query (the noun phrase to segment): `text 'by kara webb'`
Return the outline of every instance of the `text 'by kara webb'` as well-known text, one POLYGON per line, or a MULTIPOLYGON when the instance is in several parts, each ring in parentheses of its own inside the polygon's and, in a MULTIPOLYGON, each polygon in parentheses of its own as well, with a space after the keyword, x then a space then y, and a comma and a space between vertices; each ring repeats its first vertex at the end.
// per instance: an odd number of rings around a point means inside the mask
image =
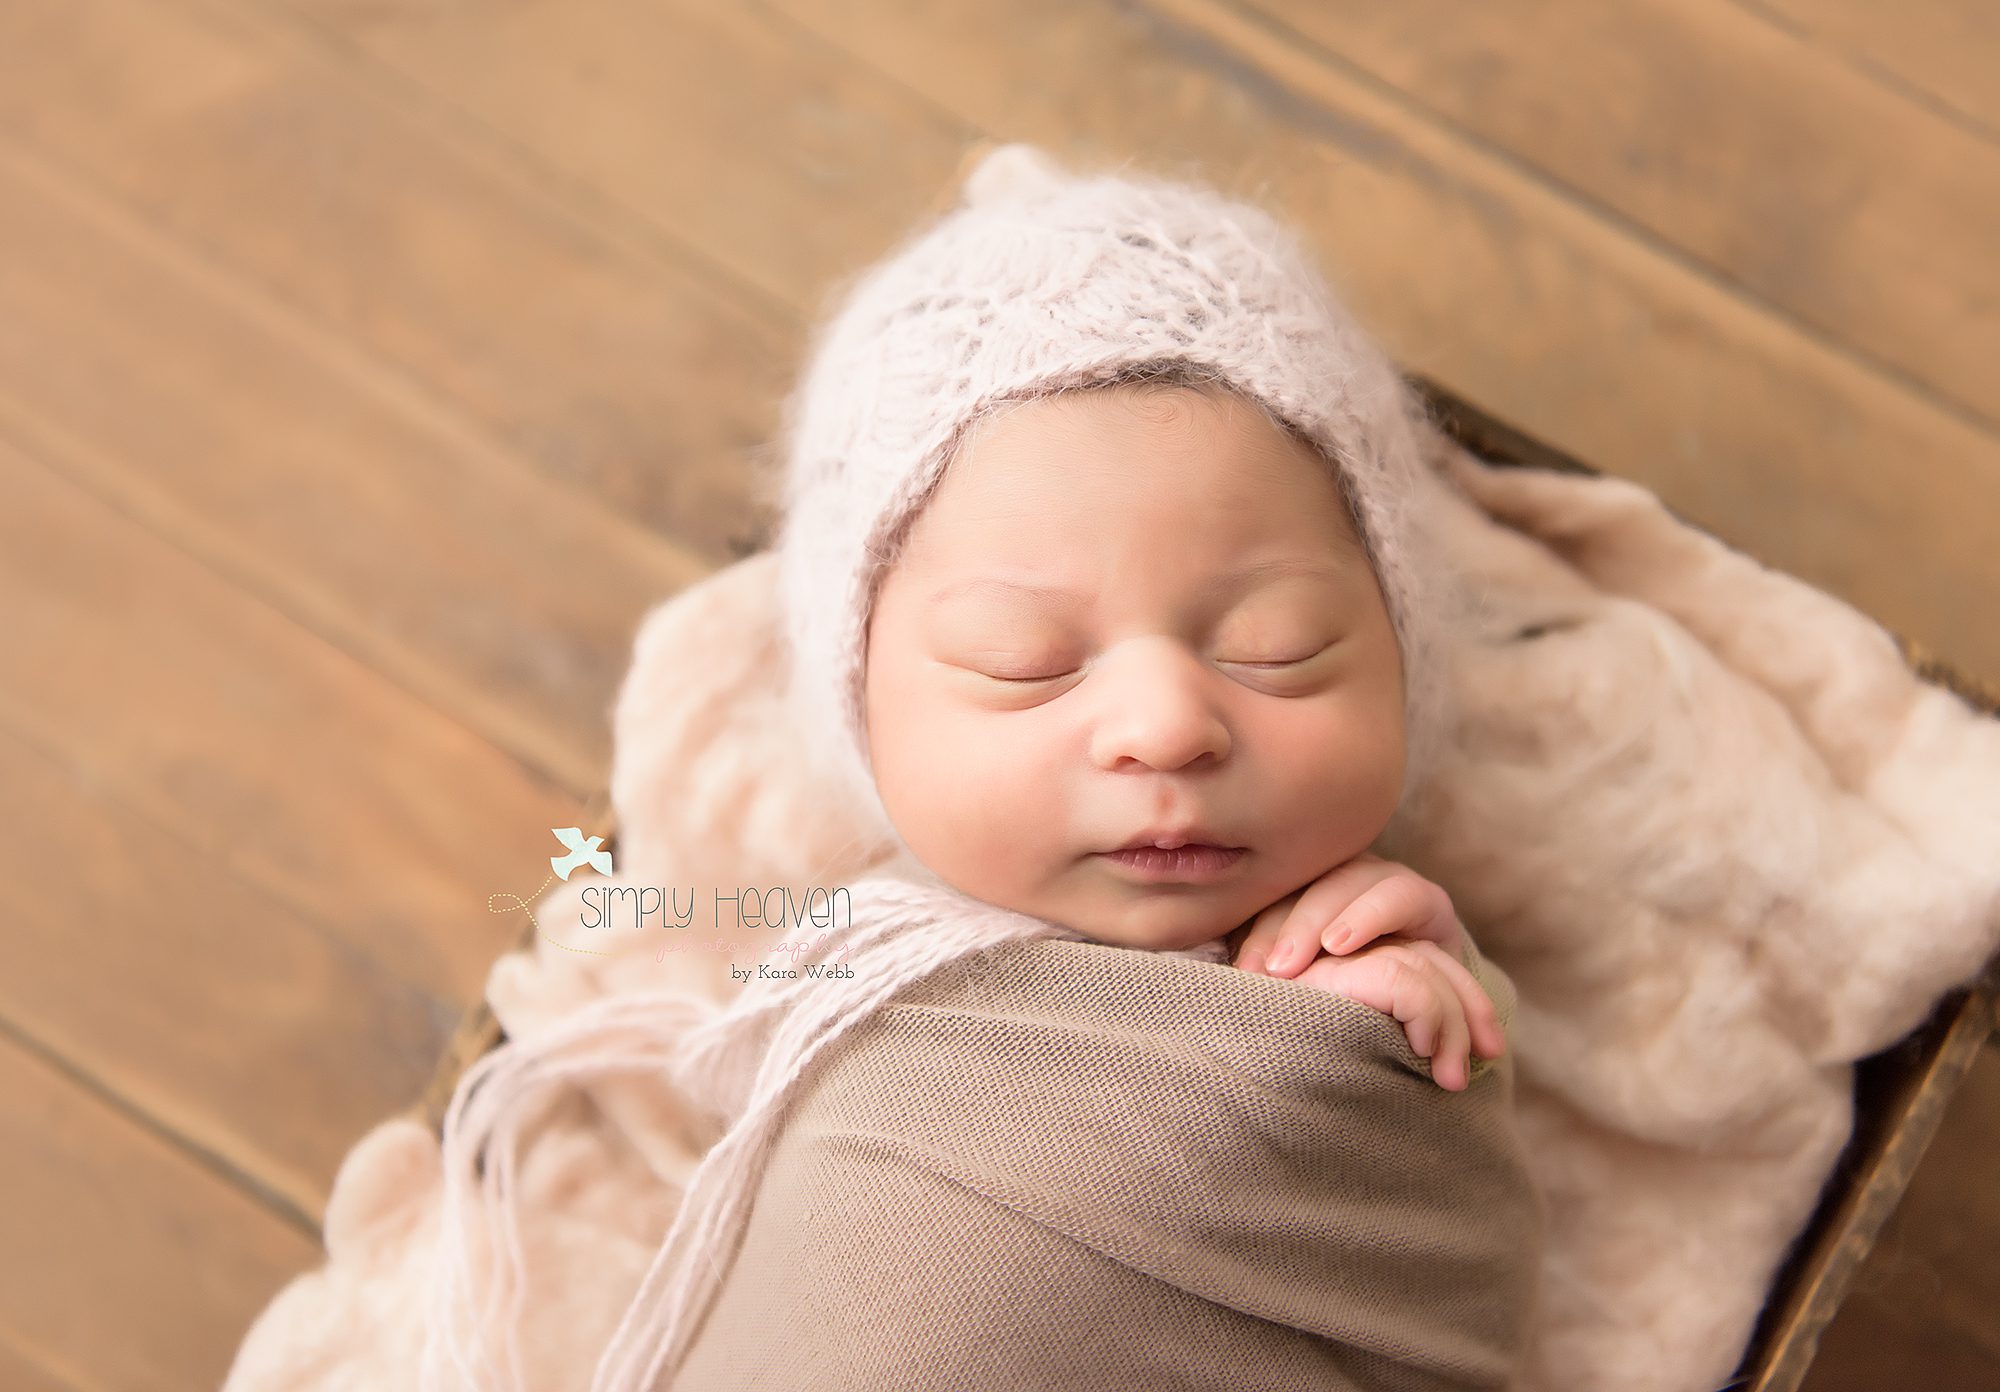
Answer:
MULTIPOLYGON (((852 927, 851 899, 846 885, 830 890, 815 886, 798 895, 782 886, 765 890, 746 888, 713 891, 712 924, 719 929, 734 926, 796 931, 834 929, 839 918, 837 907, 846 905, 845 926, 852 927), (726 907, 731 919, 723 918, 726 907)), ((586 929, 610 926, 685 930, 692 927, 700 895, 690 886, 684 904, 679 887, 659 886, 591 885, 583 889, 581 926, 586 929)))

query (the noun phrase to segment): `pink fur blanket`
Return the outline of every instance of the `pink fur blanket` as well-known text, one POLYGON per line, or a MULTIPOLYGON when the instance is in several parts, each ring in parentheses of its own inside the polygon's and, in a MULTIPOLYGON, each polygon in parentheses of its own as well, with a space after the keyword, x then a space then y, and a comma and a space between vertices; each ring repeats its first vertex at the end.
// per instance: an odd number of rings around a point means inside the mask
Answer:
MULTIPOLYGON (((1536 1392, 1710 1392, 1736 1368, 1769 1286, 1850 1132, 1852 1064, 1917 1027, 1942 994, 1975 978, 2000 941, 2000 724, 1914 676, 1887 632, 1843 603, 1712 540, 1631 482, 1481 464, 1440 435, 1435 452, 1468 585, 1452 667, 1459 713, 1432 813, 1408 844, 1376 847, 1447 887, 1475 939, 1517 986, 1518 1121, 1551 1219, 1537 1322, 1521 1387, 1536 1392)), ((838 884, 888 857, 888 835, 829 800, 783 719, 771 555, 731 566, 661 604, 643 626, 617 708, 613 798, 621 826, 615 881, 698 893, 838 884)), ((672 1217, 679 1188, 715 1135, 649 1078, 582 1082, 524 1135, 517 1189, 531 1290, 521 1338, 529 1387, 582 1387, 672 1217)), ((440 1220, 438 1139, 419 1121, 398 1117, 363 1136, 339 1170, 324 1224, 328 1261, 283 1289, 248 1332, 224 1392, 414 1387, 440 1220)), ((735 951, 657 952, 670 935, 601 923, 578 874, 539 906, 540 939, 494 965, 487 995, 509 1036, 531 1039, 560 1028, 566 1012, 609 993, 683 986, 720 1001, 733 989, 728 967, 771 948, 770 928, 738 929, 735 951)), ((689 947, 714 937, 703 912, 689 947)))

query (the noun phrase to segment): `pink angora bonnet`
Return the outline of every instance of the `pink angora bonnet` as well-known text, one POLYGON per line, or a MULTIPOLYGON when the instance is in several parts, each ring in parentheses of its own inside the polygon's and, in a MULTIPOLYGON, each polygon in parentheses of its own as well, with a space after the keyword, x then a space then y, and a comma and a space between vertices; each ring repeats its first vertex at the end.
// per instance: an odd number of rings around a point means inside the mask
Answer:
POLYGON ((1440 484, 1419 450, 1422 405, 1385 355, 1358 327, 1289 231, 1263 210, 1204 188, 1147 176, 1069 173, 1038 147, 1013 143, 993 150, 966 177, 960 201, 846 286, 834 314, 816 331, 807 367, 787 405, 779 539, 781 603, 791 655, 791 693, 809 748, 888 827, 869 766, 863 700, 867 624, 878 585, 907 528, 969 426, 989 407, 1130 374, 1135 367, 1177 361, 1208 369, 1316 444, 1340 474, 1400 644, 1405 678, 1408 762, 1399 817, 1423 779, 1442 721, 1434 548, 1423 529, 1425 497, 1440 484))

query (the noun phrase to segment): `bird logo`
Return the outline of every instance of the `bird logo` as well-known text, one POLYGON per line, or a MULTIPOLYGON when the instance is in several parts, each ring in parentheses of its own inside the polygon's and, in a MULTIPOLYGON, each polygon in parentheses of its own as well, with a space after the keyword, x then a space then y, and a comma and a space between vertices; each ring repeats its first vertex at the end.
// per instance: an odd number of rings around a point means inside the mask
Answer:
POLYGON ((572 872, 581 865, 588 864, 600 874, 609 877, 613 872, 613 860, 610 851, 600 849, 604 838, 597 836, 585 837, 580 827, 551 828, 552 833, 568 850, 569 854, 551 858, 550 863, 555 874, 566 882, 572 872))

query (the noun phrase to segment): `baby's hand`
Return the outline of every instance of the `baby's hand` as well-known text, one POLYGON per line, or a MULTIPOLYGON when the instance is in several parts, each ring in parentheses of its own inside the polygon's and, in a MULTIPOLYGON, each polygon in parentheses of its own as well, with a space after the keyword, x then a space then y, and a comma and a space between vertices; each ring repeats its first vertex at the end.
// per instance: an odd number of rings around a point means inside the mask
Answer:
POLYGON ((1471 1052, 1489 1060, 1504 1054, 1505 1041, 1494 1005, 1465 964, 1468 939, 1444 890, 1405 867, 1365 852, 1266 909, 1230 936, 1236 966, 1305 983, 1358 1001, 1401 1021, 1413 1051, 1432 1060, 1433 1078, 1449 1090, 1462 1090, 1469 1084, 1471 1052))

